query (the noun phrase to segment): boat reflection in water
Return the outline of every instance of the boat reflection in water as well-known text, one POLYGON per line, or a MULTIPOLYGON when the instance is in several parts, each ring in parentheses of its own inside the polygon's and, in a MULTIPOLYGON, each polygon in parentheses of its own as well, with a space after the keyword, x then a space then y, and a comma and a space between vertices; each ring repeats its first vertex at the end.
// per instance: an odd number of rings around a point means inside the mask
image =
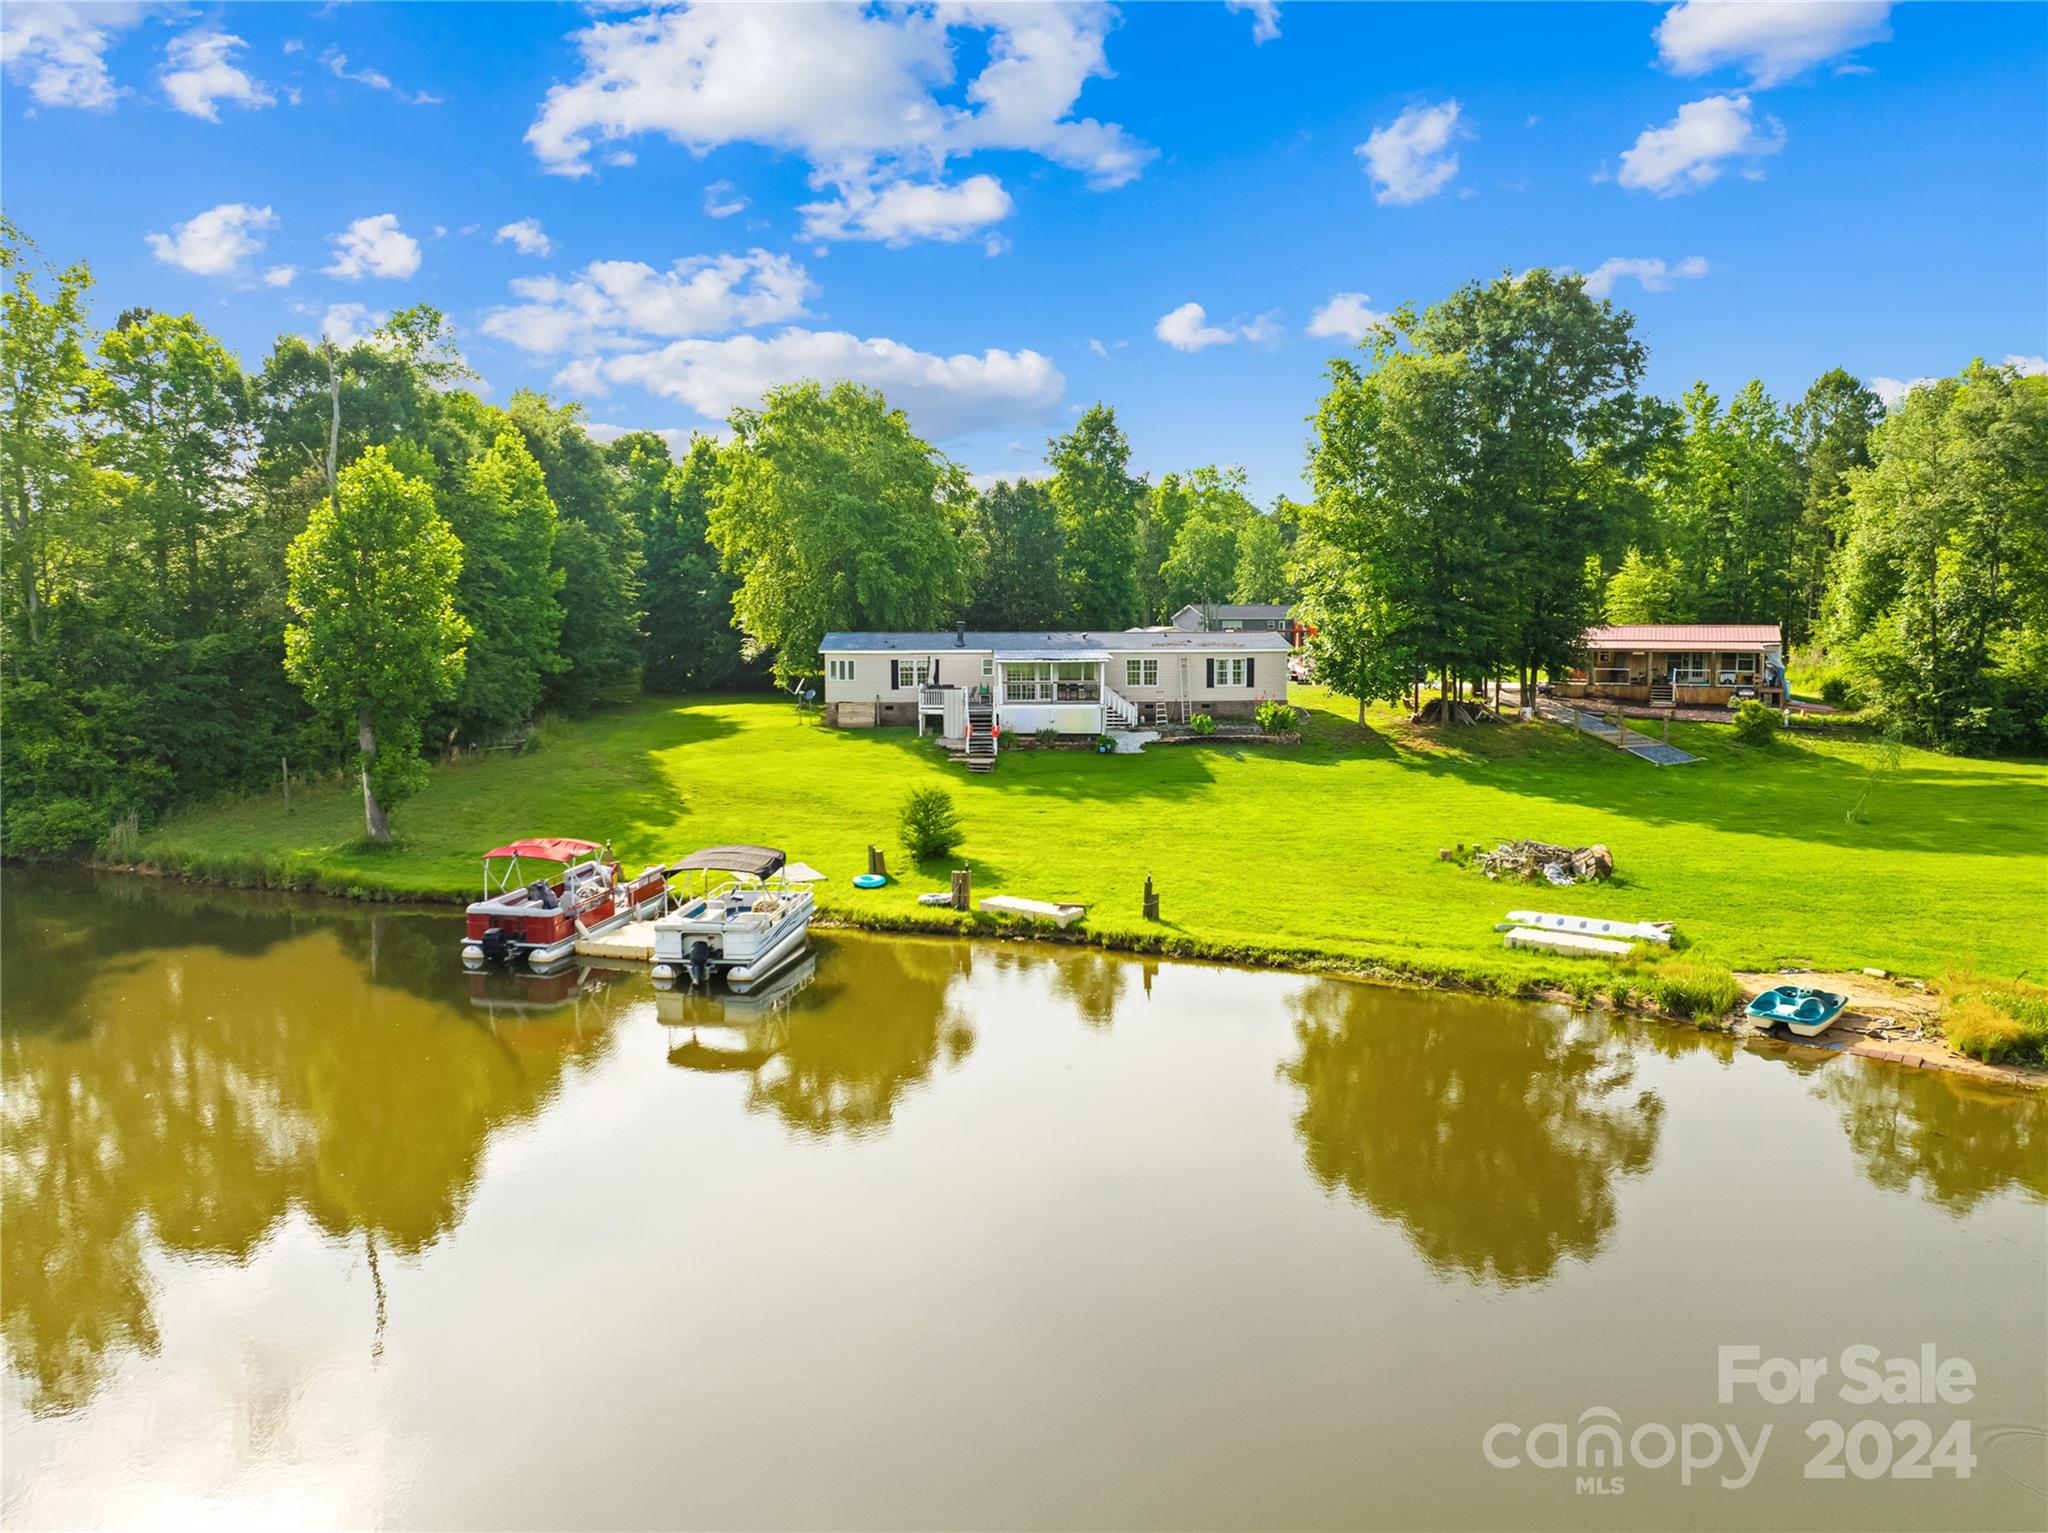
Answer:
POLYGON ((781 1053, 787 1039, 791 1003, 817 979, 817 957, 811 952, 763 986, 746 994, 711 989, 655 990, 656 1015, 669 1034, 668 1062, 681 1068, 710 1073, 760 1070, 781 1053))

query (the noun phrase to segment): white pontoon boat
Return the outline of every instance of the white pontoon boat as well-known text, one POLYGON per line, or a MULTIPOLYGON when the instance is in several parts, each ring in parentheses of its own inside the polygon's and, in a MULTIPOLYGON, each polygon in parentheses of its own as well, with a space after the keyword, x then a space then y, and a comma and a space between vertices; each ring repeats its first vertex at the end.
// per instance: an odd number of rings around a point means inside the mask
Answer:
POLYGON ((701 850, 666 868, 674 908, 655 922, 652 976, 658 985, 685 981, 700 987, 720 973, 730 989, 740 994, 774 975, 804 952, 815 902, 807 883, 819 877, 808 868, 790 868, 781 850, 749 845, 727 845, 701 850), (716 873, 733 875, 721 882, 711 880, 716 873))

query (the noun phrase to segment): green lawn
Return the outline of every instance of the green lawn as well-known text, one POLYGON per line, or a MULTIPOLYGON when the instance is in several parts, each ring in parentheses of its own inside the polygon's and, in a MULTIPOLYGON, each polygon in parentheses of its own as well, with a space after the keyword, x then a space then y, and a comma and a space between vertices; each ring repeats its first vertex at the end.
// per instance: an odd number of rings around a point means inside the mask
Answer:
POLYGON ((995 774, 973 778, 907 731, 835 731, 770 697, 647 700, 549 731, 534 753, 446 767, 393 817, 400 843, 387 851, 362 846, 359 799, 349 790, 296 793, 289 817, 274 796, 185 815, 144 838, 145 860, 196 874, 378 892, 459 895, 477 887, 479 852, 514 835, 608 837, 629 866, 729 840, 774 843, 832 875, 818 891, 824 910, 881 919, 916 918, 915 892, 946 887, 943 868, 913 869, 896 843, 895 806, 910 787, 939 783, 953 792, 968 834, 958 858, 973 865, 976 891, 1084 901, 1095 934, 1177 938, 1203 950, 1310 951, 1363 964, 1524 982, 1560 973, 1568 963, 1504 952, 1491 926, 1512 906, 1677 922, 1692 957, 1732 966, 1881 967, 1930 977, 1962 965, 1999 977, 2041 972, 2048 856, 2048 763, 1954 759, 1916 751, 1872 783, 1879 747, 1843 738, 1789 737, 1766 751, 1741 748, 1720 725, 1675 725, 1671 739, 1703 758, 1696 765, 1662 769, 1546 724, 1421 732, 1390 711, 1356 725, 1350 705, 1310 689, 1301 747, 1177 746, 1126 758, 1031 750, 1005 753, 995 774), (1497 884, 1437 859, 1438 847, 1521 837, 1610 846, 1618 872, 1609 884, 1565 890, 1497 884), (900 880, 873 894, 851 888, 870 841, 886 846, 900 880), (1164 927, 1141 920, 1141 888, 1149 871, 1162 891, 1164 927), (1870 787, 1856 821, 1844 816, 1870 787))

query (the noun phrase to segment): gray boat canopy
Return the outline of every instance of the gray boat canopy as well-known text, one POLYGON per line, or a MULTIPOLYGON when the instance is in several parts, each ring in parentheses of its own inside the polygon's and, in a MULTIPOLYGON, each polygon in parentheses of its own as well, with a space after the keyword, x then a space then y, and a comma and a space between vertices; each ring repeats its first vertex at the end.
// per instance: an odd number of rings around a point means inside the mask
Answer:
POLYGON ((735 872, 757 878, 764 878, 783 868, 786 858, 781 850, 754 845, 736 844, 702 849, 668 866, 666 872, 671 875, 694 870, 735 872))

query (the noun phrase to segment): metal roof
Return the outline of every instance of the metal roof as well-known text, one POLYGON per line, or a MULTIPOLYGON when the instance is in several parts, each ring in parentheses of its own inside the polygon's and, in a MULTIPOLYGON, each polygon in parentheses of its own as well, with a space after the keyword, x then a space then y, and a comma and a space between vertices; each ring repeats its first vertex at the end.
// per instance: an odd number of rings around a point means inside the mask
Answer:
POLYGON ((1270 631, 1207 632, 1181 629, 1143 630, 1004 632, 967 630, 963 635, 953 632, 844 632, 827 634, 820 643, 820 653, 900 653, 942 655, 952 650, 1042 653, 1051 658, 1087 658, 1104 651, 1287 651, 1290 647, 1284 634, 1270 631))
POLYGON ((746 844, 732 844, 705 848, 669 865, 666 870, 671 875, 685 871, 698 870, 733 872, 759 878, 773 873, 784 865, 785 855, 781 850, 746 844))
POLYGON ((1708 648, 1723 645, 1772 645, 1781 643, 1781 630, 1778 624, 1649 624, 1604 626, 1587 629, 1583 641, 1587 649, 1614 649, 1648 645, 1708 648))

